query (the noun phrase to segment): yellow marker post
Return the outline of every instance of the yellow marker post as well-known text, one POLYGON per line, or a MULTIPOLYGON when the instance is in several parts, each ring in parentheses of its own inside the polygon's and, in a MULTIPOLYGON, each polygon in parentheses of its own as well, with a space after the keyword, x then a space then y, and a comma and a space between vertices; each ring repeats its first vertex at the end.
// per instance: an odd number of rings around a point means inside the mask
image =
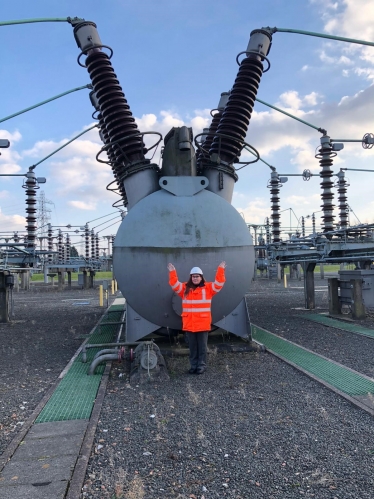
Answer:
POLYGON ((284 273, 284 287, 287 288, 287 275, 288 274, 284 273))
POLYGON ((114 280, 115 287, 115 291, 119 290, 118 289, 117 286, 117 282, 118 281, 114 280))
POLYGON ((113 296, 115 292, 115 286, 114 281, 112 278, 111 285, 111 292, 113 296))
POLYGON ((99 306, 103 307, 103 285, 99 285, 99 306))

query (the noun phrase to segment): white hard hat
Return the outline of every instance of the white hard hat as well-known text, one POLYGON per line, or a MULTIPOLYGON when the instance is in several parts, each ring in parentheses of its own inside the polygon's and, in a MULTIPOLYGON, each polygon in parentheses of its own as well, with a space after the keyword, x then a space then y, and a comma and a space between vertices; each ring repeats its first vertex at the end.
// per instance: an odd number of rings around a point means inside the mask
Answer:
POLYGON ((198 274, 203 275, 203 274, 202 270, 198 267, 193 267, 190 272, 190 275, 194 274, 198 274))

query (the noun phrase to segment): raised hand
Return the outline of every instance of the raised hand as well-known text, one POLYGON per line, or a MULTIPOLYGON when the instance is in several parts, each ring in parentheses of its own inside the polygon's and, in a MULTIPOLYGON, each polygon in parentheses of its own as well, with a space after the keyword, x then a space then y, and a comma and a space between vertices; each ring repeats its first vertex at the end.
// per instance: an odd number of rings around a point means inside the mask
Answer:
POLYGON ((219 267, 221 267, 225 269, 226 267, 226 263, 227 262, 223 261, 219 264, 219 267))
POLYGON ((167 267, 169 271, 171 271, 175 270, 175 268, 173 264, 169 263, 168 263, 167 267))

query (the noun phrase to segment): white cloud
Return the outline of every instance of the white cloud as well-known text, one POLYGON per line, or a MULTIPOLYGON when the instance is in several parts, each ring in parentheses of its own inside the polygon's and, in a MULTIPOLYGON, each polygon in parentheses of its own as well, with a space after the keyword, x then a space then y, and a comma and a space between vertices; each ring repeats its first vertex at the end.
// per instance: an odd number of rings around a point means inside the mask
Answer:
POLYGON ((0 224, 2 231, 25 231, 26 219, 22 216, 17 214, 11 215, 6 215, 2 212, 0 207, 0 224))
MULTIPOLYGON (((21 157, 15 148, 15 143, 21 141, 22 137, 18 130, 12 133, 5 129, 0 131, 0 137, 3 139, 8 139, 10 142, 10 148, 1 149, 0 164, 0 174, 4 175, 7 174, 16 174, 20 172, 21 168, 18 163, 21 157)), ((7 177, 2 177, 2 181, 10 179, 7 177)))
MULTIPOLYGON (((327 2, 324 0, 313 0, 312 3, 319 7, 321 16, 324 23, 324 31, 329 34, 357 40, 370 41, 374 40, 374 12, 372 0, 339 0, 335 2, 327 2)), ((363 77, 370 79, 374 79, 374 51, 372 47, 362 45, 343 42, 328 42, 323 45, 329 49, 329 56, 323 49, 320 54, 321 61, 325 62, 328 64, 354 65, 356 73, 363 77)))
POLYGON ((270 215, 268 199, 260 198, 256 197, 251 202, 246 195, 246 199, 236 200, 236 196, 234 199, 234 205, 237 210, 243 217, 247 223, 262 224, 264 223, 266 217, 270 215))
POLYGON ((82 201, 74 200, 70 200, 72 201, 68 201, 68 204, 73 207, 82 210, 95 210, 96 208, 96 203, 87 203, 82 201))

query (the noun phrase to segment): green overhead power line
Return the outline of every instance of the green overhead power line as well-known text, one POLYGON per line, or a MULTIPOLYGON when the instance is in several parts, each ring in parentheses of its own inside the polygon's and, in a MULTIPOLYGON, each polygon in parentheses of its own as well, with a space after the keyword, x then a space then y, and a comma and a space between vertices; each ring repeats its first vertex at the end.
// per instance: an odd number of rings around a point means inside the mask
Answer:
POLYGON ((0 123, 4 122, 12 118, 22 114, 38 107, 69 94, 83 89, 91 89, 93 88, 91 84, 88 84, 83 86, 74 88, 65 92, 50 98, 39 103, 24 109, 1 119, 0 118, 0 123))

